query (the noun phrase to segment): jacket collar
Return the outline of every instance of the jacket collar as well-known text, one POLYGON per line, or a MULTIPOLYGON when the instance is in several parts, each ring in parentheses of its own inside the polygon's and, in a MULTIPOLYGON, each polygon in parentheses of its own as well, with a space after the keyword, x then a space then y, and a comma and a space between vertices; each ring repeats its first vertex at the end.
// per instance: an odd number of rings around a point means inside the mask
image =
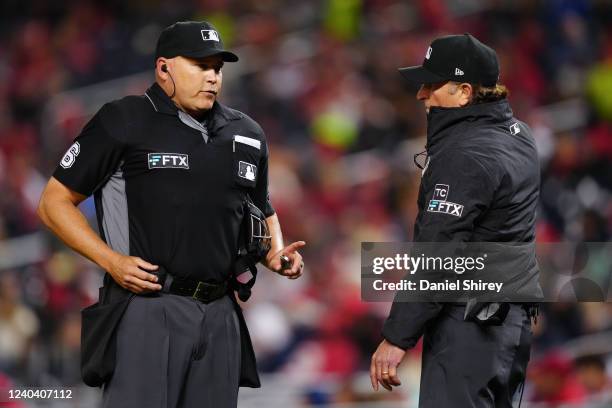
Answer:
POLYGON ((435 107, 431 108, 427 118, 428 125, 427 130, 427 148, 428 150, 441 139, 446 137, 450 137, 453 132, 447 132, 455 126, 463 122, 496 123, 502 122, 512 119, 513 113, 506 98, 504 100, 479 104, 458 108, 449 108, 435 107))
MULTIPOLYGON (((145 96, 151 103, 156 112, 169 115, 178 116, 179 109, 160 86, 156 82, 153 85, 149 87, 145 93, 145 96)), ((222 104, 217 101, 215 101, 207 117, 208 123, 208 128, 213 131, 221 128, 231 121, 240 119, 244 116, 241 113, 222 104)))

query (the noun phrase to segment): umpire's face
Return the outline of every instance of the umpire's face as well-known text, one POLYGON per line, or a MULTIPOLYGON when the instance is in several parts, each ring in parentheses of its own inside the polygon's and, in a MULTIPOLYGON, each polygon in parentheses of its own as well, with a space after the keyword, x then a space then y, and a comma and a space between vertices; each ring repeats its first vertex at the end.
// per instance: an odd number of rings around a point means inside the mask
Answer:
POLYGON ((423 102, 427 113, 429 113, 431 107, 448 107, 446 108, 461 107, 467 105, 471 99, 472 88, 470 84, 449 81, 430 84, 422 84, 417 94, 417 99, 423 102))
POLYGON ((223 61, 221 56, 217 55, 196 59, 188 58, 179 56, 168 60, 168 70, 174 80, 175 89, 174 102, 183 110, 195 117, 199 116, 204 112, 212 108, 214 102, 221 89, 222 83, 222 73, 223 61))

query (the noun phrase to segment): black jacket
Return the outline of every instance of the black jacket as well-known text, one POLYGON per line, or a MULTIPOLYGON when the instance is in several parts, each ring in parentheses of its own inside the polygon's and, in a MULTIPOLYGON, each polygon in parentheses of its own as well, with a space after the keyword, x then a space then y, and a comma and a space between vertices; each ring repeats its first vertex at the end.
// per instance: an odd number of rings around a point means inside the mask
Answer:
MULTIPOLYGON (((515 119, 507 100, 467 106, 462 108, 431 108, 428 116, 427 149, 428 159, 422 176, 418 200, 419 211, 415 224, 414 242, 535 242, 536 205, 538 200, 540 179, 538 158, 534 140, 527 125, 515 119)), ((390 342, 402 348, 412 348, 423 333, 428 322, 437 316, 443 308, 443 303, 406 303, 395 301, 383 329, 383 336, 390 342)), ((525 263, 537 267, 534 251, 523 256, 532 258, 525 263)))

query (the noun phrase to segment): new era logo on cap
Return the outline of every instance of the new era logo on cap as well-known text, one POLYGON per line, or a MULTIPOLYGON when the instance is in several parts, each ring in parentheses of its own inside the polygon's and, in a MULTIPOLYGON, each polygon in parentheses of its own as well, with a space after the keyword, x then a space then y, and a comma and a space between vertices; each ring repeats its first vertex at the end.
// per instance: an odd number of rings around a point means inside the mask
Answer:
POLYGON ((201 30, 202 38, 205 41, 215 41, 219 42, 219 36, 216 30, 201 30))
POLYGON ((463 76, 464 74, 464 73, 461 69, 457 68, 455 68, 455 75, 458 76, 463 76))

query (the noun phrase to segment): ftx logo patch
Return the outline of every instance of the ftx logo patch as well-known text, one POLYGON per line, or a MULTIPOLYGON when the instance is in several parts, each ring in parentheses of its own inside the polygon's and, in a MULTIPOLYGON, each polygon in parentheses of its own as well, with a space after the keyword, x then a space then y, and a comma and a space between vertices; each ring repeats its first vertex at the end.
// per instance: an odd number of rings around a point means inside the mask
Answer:
POLYGON ((434 190, 433 196, 429 203, 427 210, 428 212, 449 214, 457 217, 461 217, 463 210, 464 206, 459 204, 454 203, 447 201, 449 192, 449 185, 443 184, 436 184, 434 190))
POLYGON ((169 153, 148 153, 148 169, 165 168, 170 168, 189 169, 189 158, 187 154, 169 153))

